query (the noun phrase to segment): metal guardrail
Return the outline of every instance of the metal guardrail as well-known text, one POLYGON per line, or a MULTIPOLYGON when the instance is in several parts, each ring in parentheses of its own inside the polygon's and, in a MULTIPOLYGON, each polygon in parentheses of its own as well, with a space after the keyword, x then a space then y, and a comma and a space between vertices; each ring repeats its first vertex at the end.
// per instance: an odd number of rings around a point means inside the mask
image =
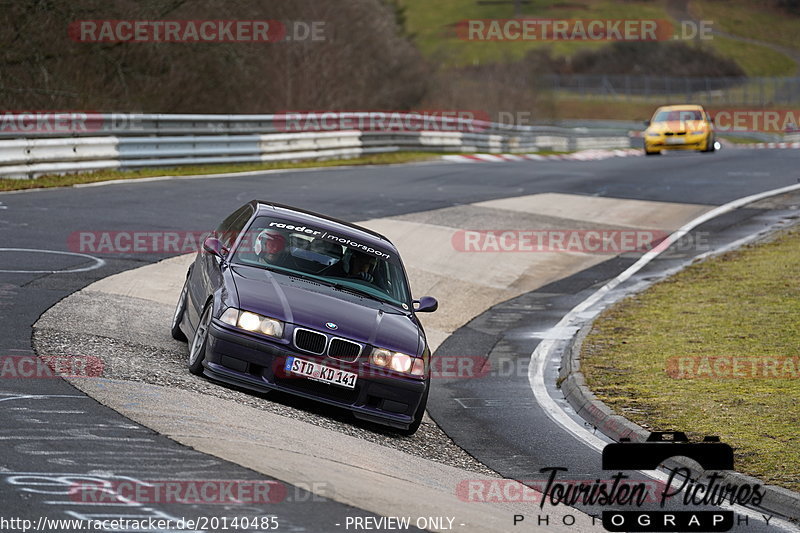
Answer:
POLYGON ((511 126, 466 118, 450 117, 431 120, 413 113, 390 114, 397 122, 380 123, 382 113, 347 113, 248 115, 78 114, 57 120, 53 117, 20 117, 16 123, 6 117, 0 128, 0 177, 31 178, 44 174, 148 167, 350 158, 368 154, 404 151, 522 153, 546 150, 566 151, 595 148, 622 148, 632 146, 627 129, 621 127, 592 129, 549 126, 511 126), (361 128, 325 130, 323 119, 341 125, 355 125, 361 128), (292 131, 299 128, 314 131, 292 131))

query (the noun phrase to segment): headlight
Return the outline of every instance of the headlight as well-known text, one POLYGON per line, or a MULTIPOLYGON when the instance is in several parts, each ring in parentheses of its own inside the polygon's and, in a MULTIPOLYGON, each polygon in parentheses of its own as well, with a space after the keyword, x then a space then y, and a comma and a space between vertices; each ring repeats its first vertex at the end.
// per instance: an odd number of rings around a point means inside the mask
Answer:
POLYGON ((413 375, 420 376, 424 376, 424 362, 421 358, 417 358, 400 352, 394 352, 381 348, 373 348, 370 357, 370 362, 376 366, 388 368, 395 371, 403 373, 409 373, 413 375))
POLYGON ((650 137, 659 137, 662 135, 658 133, 648 133, 647 136, 650 137))
POLYGON ((261 333, 273 337, 283 337, 284 323, 278 320, 247 311, 243 311, 233 308, 227 308, 220 318, 221 321, 232 326, 248 331, 261 333))
POLYGON ((707 133, 703 130, 699 130, 697 131, 692 131, 691 134, 694 135, 701 135, 707 133))
POLYGON ((372 363, 378 366, 386 367, 390 365, 392 357, 392 352, 383 349, 375 348, 372 353, 371 356, 372 363))
POLYGON ((412 363, 412 357, 402 353, 396 353, 392 355, 391 364, 391 368, 396 371, 401 372, 406 372, 410 371, 412 363))

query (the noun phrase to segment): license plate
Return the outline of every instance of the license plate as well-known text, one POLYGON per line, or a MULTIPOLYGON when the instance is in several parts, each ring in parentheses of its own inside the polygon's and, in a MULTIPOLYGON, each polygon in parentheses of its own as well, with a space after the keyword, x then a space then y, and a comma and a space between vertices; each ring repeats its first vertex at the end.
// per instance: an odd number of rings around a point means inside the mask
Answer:
POLYGON ((665 143, 675 145, 680 144, 685 144, 685 138, 681 137, 667 137, 665 143))
POLYGON ((342 370, 333 368, 313 362, 291 356, 286 359, 285 367, 285 371, 295 374, 317 381, 341 386, 352 389, 354 388, 357 378, 357 374, 342 370))

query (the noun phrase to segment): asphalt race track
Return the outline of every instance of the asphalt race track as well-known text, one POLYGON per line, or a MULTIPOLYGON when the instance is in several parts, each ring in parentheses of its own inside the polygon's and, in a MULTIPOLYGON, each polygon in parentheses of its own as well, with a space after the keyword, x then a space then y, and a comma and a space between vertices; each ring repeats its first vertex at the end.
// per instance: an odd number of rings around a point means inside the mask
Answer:
MULTIPOLYGON (((799 151, 730 149, 712 154, 671 154, 655 158, 623 158, 598 161, 544 161, 483 164, 428 163, 402 166, 263 173, 237 177, 166 179, 0 194, 0 355, 32 355, 32 328, 42 314, 61 300, 102 278, 167 259, 167 254, 121 254, 67 255, 70 236, 79 231, 195 231, 213 228, 228 212, 254 198, 276 201, 354 221, 395 217, 413 222, 415 214, 491 201, 548 193, 713 207, 747 195, 798 183, 800 177, 799 151)), ((19 518, 119 515, 120 506, 73 501, 69 486, 99 479, 214 479, 269 480, 259 472, 186 447, 108 408, 61 379, 6 379, 0 380, 0 438, 5 442, 0 457, 0 496, 19 518)), ((487 467, 508 479, 533 480, 542 466, 565 466, 576 480, 594 477, 598 454, 550 421, 537 405, 526 379, 513 376, 503 379, 435 381, 428 412, 449 437, 487 467)), ((562 275, 543 286, 493 306, 459 329, 442 340, 436 355, 466 353, 485 358, 505 357, 524 367, 539 339, 535 332, 546 330, 592 289, 630 265, 635 258, 627 255, 596 262, 580 272, 562 275)), ((279 531, 343 531, 347 516, 378 517, 355 502, 320 497, 304 486, 293 486, 284 500, 268 509, 281 520, 279 531)), ((265 510, 244 505, 166 504, 128 505, 125 515, 172 517, 218 516, 225 511, 245 516, 260 516, 265 510)), ((698 228, 712 233, 715 244, 726 243, 763 226, 775 216, 763 208, 743 209, 698 228)), ((640 275, 650 276, 687 258, 686 254, 667 255, 640 275)), ((734 527, 734 531, 779 531, 774 522, 770 526, 751 518, 748 524, 734 527)), ((525 524, 514 528, 510 511, 508 530, 535 530, 535 516, 527 516, 525 524)), ((783 215, 797 208, 790 201, 775 210, 783 215)), ((555 367, 550 365, 547 375, 555 380, 555 367)), ((449 294, 434 294, 445 304, 449 294)))

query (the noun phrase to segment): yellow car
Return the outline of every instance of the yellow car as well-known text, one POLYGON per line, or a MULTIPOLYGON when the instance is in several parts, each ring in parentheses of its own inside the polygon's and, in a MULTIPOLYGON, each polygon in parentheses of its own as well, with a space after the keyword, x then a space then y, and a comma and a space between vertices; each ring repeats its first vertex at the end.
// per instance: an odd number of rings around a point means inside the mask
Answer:
POLYGON ((646 155, 658 155, 664 150, 697 150, 703 152, 713 152, 715 148, 715 139, 712 118, 700 105, 672 105, 658 108, 650 121, 644 122, 647 127, 644 133, 644 150, 646 155))

